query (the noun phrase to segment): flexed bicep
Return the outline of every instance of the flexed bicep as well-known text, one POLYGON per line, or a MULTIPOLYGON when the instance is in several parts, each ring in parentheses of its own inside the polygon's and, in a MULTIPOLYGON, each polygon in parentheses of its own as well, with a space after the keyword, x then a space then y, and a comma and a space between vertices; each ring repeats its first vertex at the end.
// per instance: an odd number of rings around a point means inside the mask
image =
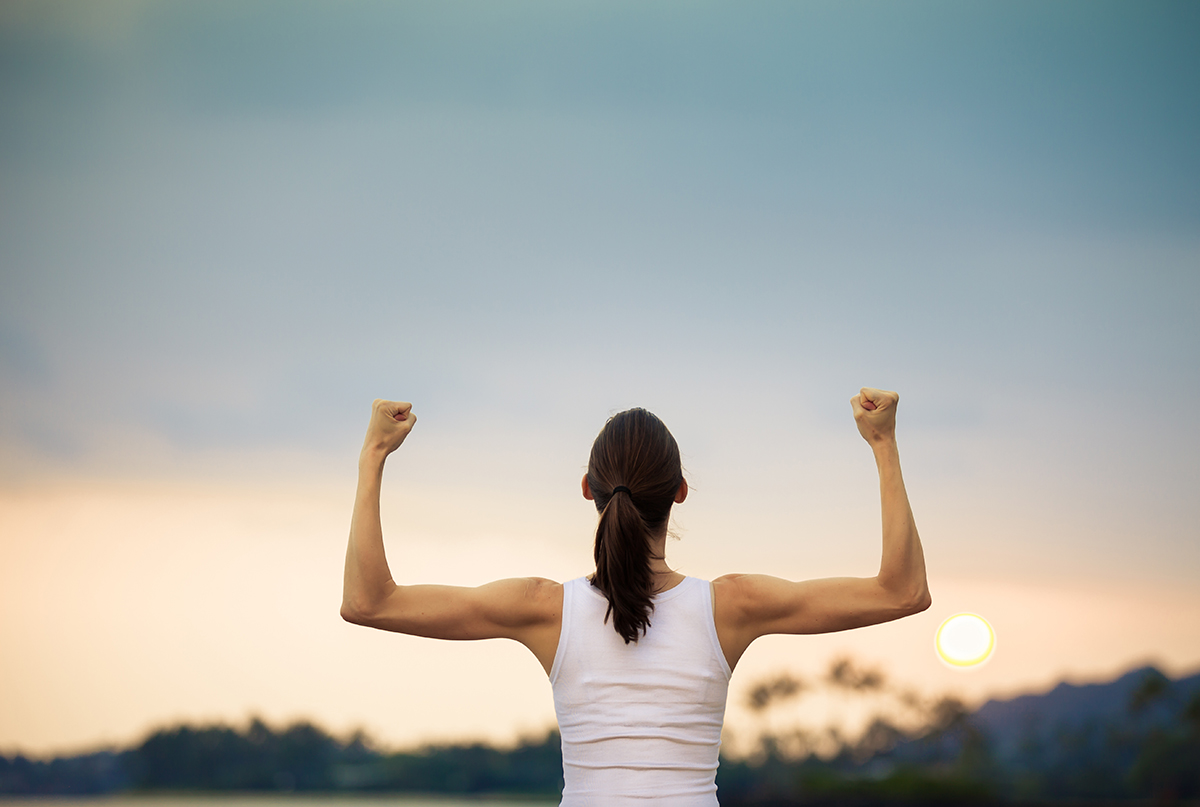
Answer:
POLYGON ((794 582, 772 576, 747 574, 725 576, 714 581, 714 615, 719 639, 731 668, 753 641, 762 636, 774 634, 815 634, 841 631, 895 620, 922 610, 922 604, 902 597, 882 586, 877 578, 826 578, 794 582))
POLYGON ((548 671, 552 663, 561 622, 562 584, 540 578, 513 578, 493 582, 477 587, 430 585, 393 586, 387 594, 368 611, 342 614, 348 621, 382 630, 430 638, 466 641, 499 638, 513 639, 526 645, 548 671))
MULTIPOLYGON (((472 587, 427 584, 396 586, 370 614, 364 615, 360 623, 388 631, 448 640, 473 640, 493 638, 512 638, 524 628, 554 617, 553 588, 562 585, 539 578, 512 578, 472 587)), ((561 591, 557 596, 561 603, 561 591)))

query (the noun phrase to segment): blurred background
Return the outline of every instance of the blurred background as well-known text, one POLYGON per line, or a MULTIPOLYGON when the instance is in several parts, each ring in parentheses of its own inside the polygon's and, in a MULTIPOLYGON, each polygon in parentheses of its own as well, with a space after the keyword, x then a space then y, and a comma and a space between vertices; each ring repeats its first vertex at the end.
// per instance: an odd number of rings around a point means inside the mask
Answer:
MULTIPOLYGON (((908 488, 926 550, 934 607, 913 619, 838 635, 763 639, 743 657, 731 690, 726 750, 749 752, 764 726, 750 692, 772 676, 820 677, 839 659, 853 658, 915 692, 954 695, 967 707, 1068 682, 1107 681, 1148 663, 1175 679, 1200 669, 1200 474, 1197 470, 1200 278, 1200 7, 1186 2, 513 3, 5 1, 0 18, 0 752, 46 755, 132 741, 170 722, 312 719, 336 733, 361 728, 391 747, 475 739, 506 744, 554 726, 549 687, 535 659, 511 642, 452 644, 366 631, 339 620, 341 569, 361 438, 373 397, 411 400, 421 422, 386 472, 383 521, 396 580, 472 584, 515 574, 567 579, 588 573, 595 511, 578 493, 590 443, 609 414, 637 404, 658 413, 679 439, 693 493, 676 514, 668 560, 691 576, 750 571, 799 578, 876 572, 880 522, 874 462, 853 425, 848 399, 863 385, 900 391, 899 436, 908 488), (979 669, 951 670, 933 652, 937 625, 959 611, 982 613, 996 629, 996 654, 979 669)), ((861 733, 871 711, 856 699, 814 695, 788 721, 861 733)))

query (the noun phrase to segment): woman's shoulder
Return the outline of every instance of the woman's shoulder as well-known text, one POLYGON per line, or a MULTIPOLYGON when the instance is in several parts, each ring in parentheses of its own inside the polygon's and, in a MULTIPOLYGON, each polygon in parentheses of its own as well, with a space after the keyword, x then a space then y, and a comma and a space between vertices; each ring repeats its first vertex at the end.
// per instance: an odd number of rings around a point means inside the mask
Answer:
POLYGON ((549 579, 537 577, 526 577, 497 581, 481 588, 480 592, 492 588, 493 605, 495 609, 509 614, 523 622, 554 621, 559 617, 563 600, 564 584, 549 579))
POLYGON ((554 599, 561 600, 563 588, 570 583, 560 583, 551 579, 536 577, 524 578, 526 596, 532 599, 554 599))
POLYGON ((736 573, 721 576, 713 579, 712 586, 715 608, 728 614, 741 614, 746 611, 761 607, 764 601, 768 601, 778 594, 778 584, 787 582, 767 575, 757 574, 736 573))

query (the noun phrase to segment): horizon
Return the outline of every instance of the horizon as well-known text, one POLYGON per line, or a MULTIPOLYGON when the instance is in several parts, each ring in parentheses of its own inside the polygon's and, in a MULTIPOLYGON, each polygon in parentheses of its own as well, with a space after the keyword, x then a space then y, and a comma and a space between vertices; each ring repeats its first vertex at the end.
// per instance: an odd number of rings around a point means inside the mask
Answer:
MULTIPOLYGON (((302 716, 282 721, 271 721, 254 712, 238 718, 215 718, 211 720, 189 720, 152 724, 135 736, 124 741, 112 741, 92 746, 39 753, 27 753, 21 748, 0 748, 0 756, 12 758, 18 756, 41 761, 133 748, 155 733, 181 727, 197 728, 226 727, 241 731, 259 721, 275 732, 299 724, 311 724, 344 744, 360 736, 367 741, 368 746, 381 753, 411 753, 427 748, 449 745, 468 745, 478 743, 502 750, 510 750, 523 744, 540 742, 547 733, 557 733, 557 725, 548 725, 541 732, 534 730, 500 740, 468 737, 439 741, 419 741, 403 745, 389 745, 362 727, 353 727, 341 732, 331 731, 319 721, 302 716)), ((968 707, 968 714, 974 714, 988 704, 1002 704, 1021 699, 1045 697, 1063 688, 1077 689, 1107 686, 1138 673, 1153 671, 1164 674, 1175 685, 1200 676, 1200 668, 1182 675, 1170 676, 1153 663, 1130 667, 1124 671, 1100 680, 1075 681, 1063 679, 1045 688, 998 697, 989 697, 968 707)), ((745 760, 754 754, 753 748, 748 745, 733 749, 733 755, 727 755, 727 744, 723 742, 722 755, 745 760)), ((809 726, 788 722, 789 726, 811 729, 826 729, 832 726, 809 726)), ((871 711, 870 717, 885 716, 881 712, 871 711)), ((853 741, 858 734, 850 733, 844 738, 853 741)), ((931 701, 937 700, 937 693, 932 693, 931 701)))

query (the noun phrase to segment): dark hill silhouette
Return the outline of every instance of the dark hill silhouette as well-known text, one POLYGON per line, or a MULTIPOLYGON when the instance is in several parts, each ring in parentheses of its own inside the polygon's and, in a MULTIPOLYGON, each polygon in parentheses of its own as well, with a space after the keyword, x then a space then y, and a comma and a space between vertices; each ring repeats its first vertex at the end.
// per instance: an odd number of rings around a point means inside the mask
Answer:
POLYGON ((1057 733, 1119 723, 1129 728, 1144 731, 1167 726, 1184 708, 1188 700, 1200 691, 1200 673, 1172 681, 1154 666, 1145 666, 1128 672, 1109 682, 1078 684, 1062 682, 1043 694, 1027 694, 1008 699, 989 700, 970 715, 970 722, 986 734, 993 744, 993 753, 1000 759, 1009 759, 1017 755, 1022 744, 1034 739, 1045 740, 1057 733), (1146 697, 1155 691, 1156 683, 1168 683, 1156 696, 1146 697))
POLYGON ((871 761, 877 776, 895 770, 941 770, 960 779, 987 785, 989 795, 1010 800, 1124 799, 1153 797, 1168 800, 1200 797, 1200 696, 1200 674, 1173 681, 1153 667, 1141 667, 1106 683, 1079 684, 1061 683, 1047 692, 987 702, 973 713, 952 715, 933 730, 899 743, 871 761))

